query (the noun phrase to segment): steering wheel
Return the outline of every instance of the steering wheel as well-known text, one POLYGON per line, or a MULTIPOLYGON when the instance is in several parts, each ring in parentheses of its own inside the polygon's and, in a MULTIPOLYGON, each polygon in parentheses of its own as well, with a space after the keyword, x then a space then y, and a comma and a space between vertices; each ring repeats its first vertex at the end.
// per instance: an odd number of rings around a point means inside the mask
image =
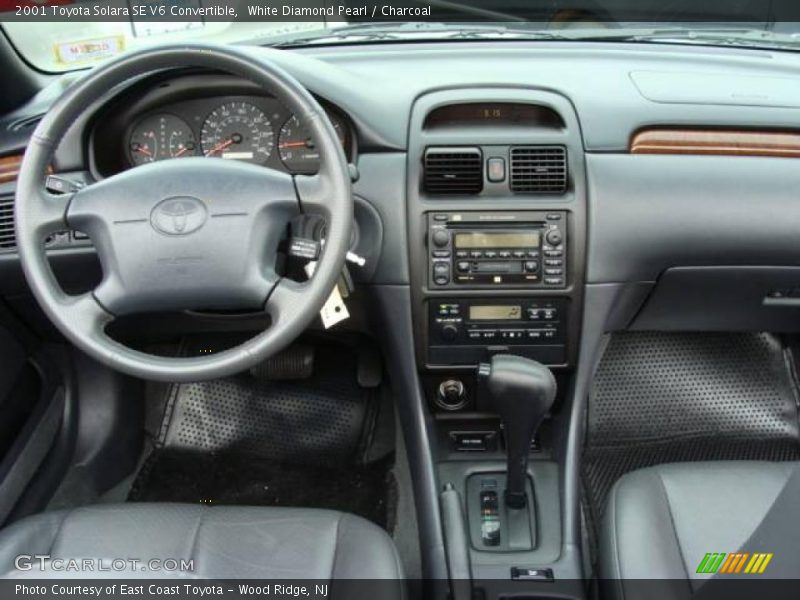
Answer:
POLYGON ((15 215, 19 257, 30 288, 49 318, 71 342, 100 362, 127 374, 157 381, 183 382, 217 378, 240 372, 268 358, 292 342, 314 319, 339 277, 349 245, 353 216, 353 204, 347 162, 335 131, 321 106, 299 82, 272 62, 243 49, 203 44, 180 44, 131 53, 100 66, 72 86, 50 109, 32 135, 18 175, 15 215), (45 189, 46 172, 61 139, 87 106, 107 91, 144 73, 179 67, 194 67, 226 72, 251 81, 277 99, 307 127, 320 151, 320 168, 316 175, 292 175, 261 166, 218 158, 197 157, 157 162, 130 169, 71 193, 54 194, 45 189), (215 354, 196 357, 161 357, 135 350, 110 338, 104 329, 116 317, 144 312, 192 309, 249 309, 260 307, 271 316, 271 326, 243 344, 215 354), (92 291, 77 296, 67 295, 56 282, 46 257, 45 240, 48 235, 68 228, 89 234, 103 268, 102 282, 92 291), (277 274, 278 245, 292 218, 303 213, 322 215, 326 221, 326 243, 312 278, 302 284, 277 274))

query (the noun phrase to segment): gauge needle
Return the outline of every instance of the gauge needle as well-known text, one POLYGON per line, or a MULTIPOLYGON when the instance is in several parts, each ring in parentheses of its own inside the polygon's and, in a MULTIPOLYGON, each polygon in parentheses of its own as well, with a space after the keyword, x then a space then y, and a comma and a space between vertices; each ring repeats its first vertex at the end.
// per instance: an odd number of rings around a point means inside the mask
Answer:
POLYGON ((187 151, 188 151, 188 147, 184 146, 174 155, 173 159, 181 156, 182 155, 187 151))
POLYGON ((287 142, 279 145, 279 148, 283 149, 287 148, 300 147, 304 147, 308 146, 306 141, 301 141, 299 142, 287 142))
POLYGON ((217 153, 223 150, 228 147, 234 143, 234 139, 229 139, 219 144, 206 153, 206 157, 217 153))
POLYGON ((153 156, 152 153, 147 147, 143 146, 139 146, 133 151, 138 152, 144 154, 151 157, 153 156))

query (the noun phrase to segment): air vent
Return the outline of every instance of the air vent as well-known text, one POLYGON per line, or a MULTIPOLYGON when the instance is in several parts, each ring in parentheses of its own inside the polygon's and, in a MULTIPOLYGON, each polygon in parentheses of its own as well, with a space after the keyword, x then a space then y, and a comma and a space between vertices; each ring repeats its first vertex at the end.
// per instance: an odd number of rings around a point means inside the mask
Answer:
POLYGON ((525 147, 511 147, 511 156, 510 183, 512 192, 523 194, 562 194, 566 192, 567 186, 567 172, 566 149, 562 146, 525 146, 525 147))
POLYGON ((15 120, 8 125, 7 129, 12 132, 18 132, 25 131, 35 128, 42 119, 44 115, 42 114, 28 117, 15 120))
POLYGON ((480 149, 474 148, 453 147, 453 148, 438 147, 426 149, 424 163, 424 188, 431 195, 468 195, 480 193, 483 187, 483 161, 480 149))
POLYGON ((5 250, 12 249, 16 247, 14 220, 14 196, 0 196, 0 251, 5 250))

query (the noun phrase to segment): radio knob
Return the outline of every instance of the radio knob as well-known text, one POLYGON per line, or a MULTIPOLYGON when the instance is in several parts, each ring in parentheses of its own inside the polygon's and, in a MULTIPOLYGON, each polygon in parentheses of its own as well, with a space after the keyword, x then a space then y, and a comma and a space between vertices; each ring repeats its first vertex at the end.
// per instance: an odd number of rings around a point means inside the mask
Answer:
POLYGON ((443 247, 447 246, 450 240, 450 237, 447 231, 440 229, 434 232, 432 236, 432 240, 434 245, 438 247, 443 247))
POLYGON ((551 229, 546 235, 546 240, 549 244, 553 246, 557 246, 561 244, 563 240, 562 233, 556 229, 551 229))
POLYGON ((457 339, 459 333, 459 329, 456 325, 449 323, 442 326, 440 332, 441 338, 446 341, 453 341, 457 339))

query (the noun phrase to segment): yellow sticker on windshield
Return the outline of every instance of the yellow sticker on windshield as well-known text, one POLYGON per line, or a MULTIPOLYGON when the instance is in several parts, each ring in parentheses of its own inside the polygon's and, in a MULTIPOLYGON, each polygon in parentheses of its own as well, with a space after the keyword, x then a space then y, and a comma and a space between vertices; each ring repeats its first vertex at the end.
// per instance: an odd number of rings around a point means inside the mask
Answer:
POLYGON ((78 64, 94 62, 110 58, 122 52, 125 47, 125 38, 121 35, 55 44, 54 48, 57 65, 70 66, 78 64))

